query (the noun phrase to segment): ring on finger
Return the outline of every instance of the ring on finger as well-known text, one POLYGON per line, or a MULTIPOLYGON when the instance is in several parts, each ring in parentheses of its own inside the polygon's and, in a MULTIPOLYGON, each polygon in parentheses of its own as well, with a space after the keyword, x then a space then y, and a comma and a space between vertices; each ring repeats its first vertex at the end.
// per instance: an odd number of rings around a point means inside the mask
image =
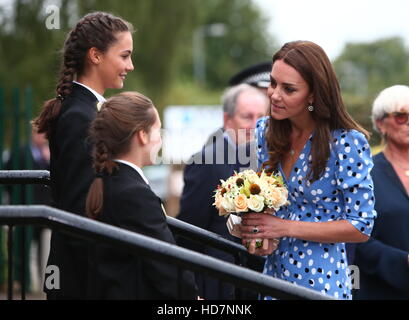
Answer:
POLYGON ((253 226, 252 233, 259 233, 260 230, 259 229, 256 225, 254 228, 253 226))

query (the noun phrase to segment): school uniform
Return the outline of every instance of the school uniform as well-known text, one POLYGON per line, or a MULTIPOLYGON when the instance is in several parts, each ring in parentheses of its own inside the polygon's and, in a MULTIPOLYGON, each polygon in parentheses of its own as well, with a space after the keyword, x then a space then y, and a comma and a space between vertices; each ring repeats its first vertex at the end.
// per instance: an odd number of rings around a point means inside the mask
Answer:
MULTIPOLYGON (((63 102, 60 114, 57 120, 55 128, 50 137, 50 169, 52 202, 54 207, 81 216, 85 216, 85 204, 87 193, 94 176, 91 153, 92 148, 87 139, 90 125, 96 114, 98 101, 103 102, 105 99, 93 90, 79 83, 74 82, 71 94, 63 102)), ((58 232, 53 230, 48 265, 54 265, 59 268, 60 282, 60 289, 49 288, 45 286, 44 290, 47 294, 47 299, 82 299, 86 298, 87 246, 85 241, 76 237, 58 232)))
MULTIPOLYGON (((183 271, 181 279, 178 279, 177 267, 171 264, 125 251, 115 246, 98 242, 90 246, 88 269, 88 299, 152 299, 156 300, 169 299, 195 299, 197 295, 192 272, 183 271), (182 297, 178 297, 178 285, 181 286, 182 297)), ((112 175, 104 177, 104 199, 102 212, 98 215, 98 220, 105 223, 173 244, 176 244, 172 234, 168 227, 160 198, 154 194, 140 168, 128 162, 120 161, 118 169, 112 175)))

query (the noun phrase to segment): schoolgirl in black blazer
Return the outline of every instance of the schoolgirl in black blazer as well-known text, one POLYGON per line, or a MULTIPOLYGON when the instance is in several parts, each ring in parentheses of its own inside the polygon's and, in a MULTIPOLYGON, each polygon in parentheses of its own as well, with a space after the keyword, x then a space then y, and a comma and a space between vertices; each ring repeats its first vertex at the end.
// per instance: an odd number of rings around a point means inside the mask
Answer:
MULTIPOLYGON (((57 87, 57 97, 47 101, 44 105, 40 115, 34 120, 33 125, 39 133, 45 133, 49 140, 51 157, 50 162, 51 185, 53 206, 72 213, 85 216, 85 201, 87 192, 93 177, 91 149, 86 140, 90 124, 95 117, 98 101, 104 101, 103 94, 107 88, 122 88, 125 74, 133 69, 131 55, 133 47, 132 40, 132 26, 124 20, 107 13, 96 12, 87 15, 80 20, 68 35, 63 47, 63 60, 60 77, 57 87)), ((53 265, 59 268, 59 287, 47 287, 47 280, 44 288, 48 299, 86 299, 87 253, 86 242, 73 236, 53 231, 48 265, 53 265)))
MULTIPOLYGON (((159 115, 149 99, 136 92, 124 92, 109 99, 103 106, 91 126, 90 136, 94 146, 93 152, 94 166, 97 175, 91 186, 87 199, 86 209, 89 216, 99 221, 135 232, 173 244, 175 241, 166 221, 166 217, 160 200, 151 189, 141 169, 144 165, 152 165, 161 146, 159 115)), ((196 299, 196 294, 193 273, 184 270, 179 280, 177 267, 165 262, 133 254, 114 246, 100 242, 90 246, 88 270, 88 299, 196 299), (180 284, 181 296, 177 289, 180 284)))
MULTIPOLYGON (((86 195, 93 178, 91 151, 90 145, 86 141, 87 133, 96 113, 98 100, 89 90, 77 84, 73 84, 73 90, 69 97, 64 101, 54 134, 50 138, 50 171, 53 206, 62 210, 84 216, 86 195)), ((52 235, 48 265, 54 265, 58 267, 60 272, 60 290, 45 288, 49 298, 54 299, 62 298, 67 299, 85 299, 87 260, 87 245, 81 239, 65 234, 53 231, 52 235)))

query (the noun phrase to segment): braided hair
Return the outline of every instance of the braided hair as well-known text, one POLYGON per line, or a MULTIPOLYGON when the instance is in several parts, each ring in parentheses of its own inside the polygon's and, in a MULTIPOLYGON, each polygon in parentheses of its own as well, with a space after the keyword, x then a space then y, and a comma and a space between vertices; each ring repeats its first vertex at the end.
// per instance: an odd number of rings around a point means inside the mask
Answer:
POLYGON ((120 32, 132 32, 133 28, 131 24, 120 18, 104 12, 94 12, 84 16, 69 33, 65 41, 62 52, 63 58, 59 78, 56 89, 56 97, 45 102, 43 106, 40 114, 33 122, 33 126, 36 127, 39 133, 45 133, 47 138, 49 139, 54 129, 56 121, 60 113, 63 101, 71 94, 74 80, 83 74, 87 54, 89 49, 93 47, 104 53, 117 41, 116 34, 120 32))
POLYGON ((120 156, 126 154, 130 151, 132 138, 136 132, 143 131, 149 133, 152 126, 155 122, 157 117, 155 112, 155 108, 151 100, 138 92, 123 92, 108 99, 102 106, 95 119, 91 124, 89 138, 93 148, 92 156, 95 173, 95 178, 89 190, 86 202, 86 212, 89 217, 96 219, 98 215, 102 210, 103 204, 103 182, 105 177, 112 174, 117 167, 117 163, 112 160, 120 156))

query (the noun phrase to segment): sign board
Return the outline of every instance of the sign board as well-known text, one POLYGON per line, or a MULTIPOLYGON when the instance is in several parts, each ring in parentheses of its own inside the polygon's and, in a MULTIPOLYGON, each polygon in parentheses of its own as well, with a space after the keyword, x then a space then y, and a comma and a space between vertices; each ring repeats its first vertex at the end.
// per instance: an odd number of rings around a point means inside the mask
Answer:
POLYGON ((213 106, 196 105, 192 106, 167 106, 164 111, 163 128, 164 126, 162 152, 163 162, 171 164, 182 164, 187 162, 192 155, 201 150, 204 144, 212 133, 223 126, 223 110, 221 106, 213 106))

